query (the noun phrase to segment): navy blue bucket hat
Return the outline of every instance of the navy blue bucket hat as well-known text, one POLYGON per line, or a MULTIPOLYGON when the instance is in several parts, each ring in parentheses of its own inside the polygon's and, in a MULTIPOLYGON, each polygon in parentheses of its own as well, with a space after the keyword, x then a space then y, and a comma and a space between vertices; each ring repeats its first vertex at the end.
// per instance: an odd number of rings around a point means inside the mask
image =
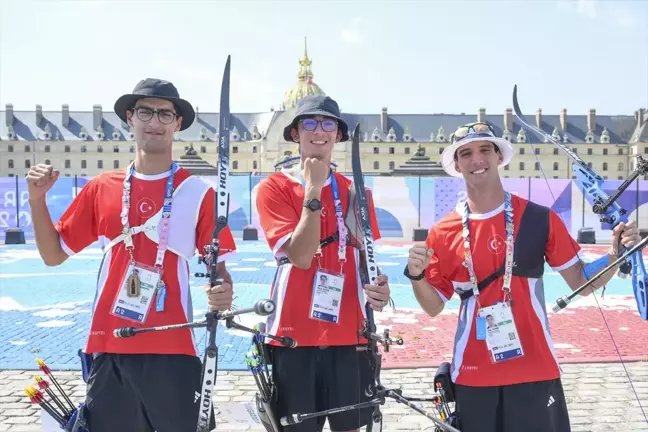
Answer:
POLYGON ((171 82, 159 79, 147 78, 139 82, 134 89, 132 93, 121 96, 116 102, 114 106, 114 111, 123 122, 127 124, 127 119, 126 112, 134 107, 137 100, 145 98, 157 98, 167 100, 173 103, 182 119, 180 130, 184 130, 191 126, 195 118, 195 112, 191 104, 187 101, 179 97, 178 90, 171 82))
POLYGON ((287 141, 292 143, 291 130, 296 127, 300 119, 319 115, 332 118, 338 121, 338 127, 342 134, 341 142, 349 140, 348 126, 344 120, 342 120, 339 108, 337 102, 328 96, 312 95, 307 95, 298 102, 294 118, 291 123, 284 128, 283 137, 287 141))

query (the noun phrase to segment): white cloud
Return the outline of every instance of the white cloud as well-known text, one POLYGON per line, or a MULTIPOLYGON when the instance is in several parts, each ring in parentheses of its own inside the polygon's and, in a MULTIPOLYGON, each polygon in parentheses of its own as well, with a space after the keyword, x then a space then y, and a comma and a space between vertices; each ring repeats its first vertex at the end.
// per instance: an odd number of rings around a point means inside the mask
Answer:
POLYGON ((634 27, 640 23, 638 16, 633 14, 627 10, 623 8, 613 8, 612 11, 612 21, 617 25, 624 28, 630 28, 634 27))
POLYGON ((595 19, 598 15, 597 0, 577 0, 577 5, 576 5, 578 13, 591 19, 595 19))
POLYGON ((359 30, 358 25, 362 19, 356 17, 351 24, 346 28, 341 31, 340 35, 340 39, 345 42, 350 44, 354 44, 358 45, 363 43, 363 33, 359 30))

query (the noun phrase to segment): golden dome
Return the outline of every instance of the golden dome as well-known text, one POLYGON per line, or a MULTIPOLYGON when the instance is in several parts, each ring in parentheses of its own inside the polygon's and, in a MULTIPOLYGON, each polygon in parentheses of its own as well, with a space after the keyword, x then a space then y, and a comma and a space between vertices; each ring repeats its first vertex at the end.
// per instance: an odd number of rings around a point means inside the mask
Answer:
POLYGON ((283 104, 283 109, 288 109, 296 106, 297 102, 307 95, 326 95, 321 88, 313 82, 313 74, 311 68, 312 62, 308 56, 307 52, 306 37, 304 54, 299 61, 300 67, 298 74, 298 80, 295 86, 285 94, 283 104))

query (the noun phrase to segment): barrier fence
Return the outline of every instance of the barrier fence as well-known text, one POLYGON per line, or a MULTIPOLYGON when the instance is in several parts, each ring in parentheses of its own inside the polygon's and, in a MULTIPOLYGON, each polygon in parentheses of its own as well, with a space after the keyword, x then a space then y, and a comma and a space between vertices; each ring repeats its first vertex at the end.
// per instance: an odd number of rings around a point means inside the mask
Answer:
MULTIPOLYGON (((411 240, 414 229, 421 227, 427 229, 467 198, 463 179, 407 176, 379 176, 365 175, 365 185, 372 189, 380 229, 383 238, 411 240)), ((559 214, 575 238, 582 227, 594 229, 597 243, 609 241, 611 234, 608 226, 601 224, 575 182, 569 179, 504 178, 503 183, 505 189, 524 198, 551 208, 559 214)), ((20 228, 24 231, 26 240, 33 240, 33 233, 26 181, 24 177, 0 177, 0 240, 4 241, 5 231, 10 228, 20 228)), ((229 181, 230 197, 230 228, 236 236, 240 235, 245 227, 254 226, 262 237, 255 205, 257 186, 265 176, 261 175, 231 176, 229 181)), ((47 202, 51 217, 55 223, 72 202, 77 193, 90 181, 92 177, 61 177, 47 194, 47 202)), ((619 197, 618 203, 626 209, 631 220, 637 220, 639 228, 648 228, 648 210, 640 208, 648 202, 648 180, 637 180, 619 197)), ((622 180, 607 180, 604 184, 604 190, 608 193, 614 192, 621 184, 622 180)), ((216 177, 202 177, 216 188, 216 177)))

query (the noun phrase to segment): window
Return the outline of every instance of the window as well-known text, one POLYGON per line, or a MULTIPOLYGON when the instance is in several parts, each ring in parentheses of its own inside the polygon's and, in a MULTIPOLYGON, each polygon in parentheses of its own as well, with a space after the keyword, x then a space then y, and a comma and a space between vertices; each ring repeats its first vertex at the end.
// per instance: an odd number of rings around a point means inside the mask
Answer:
POLYGON ((118 153, 119 151, 119 147, 116 145, 113 146, 113 151, 114 153, 118 153))
POLYGON ((66 159, 64 163, 64 167, 67 169, 69 169, 71 166, 71 161, 68 159, 66 159))
POLYGON ((87 152, 87 148, 86 145, 82 145, 81 148, 81 152, 83 153, 87 152))
POLYGON ((540 171, 540 162, 535 162, 535 169, 536 171, 540 171))
POLYGON ((103 169, 103 160, 98 160, 97 163, 97 168, 99 169, 103 169))
POLYGON ((206 153, 207 151, 206 146, 201 146, 201 153, 206 153))
MULTIPOLYGON (((234 169, 238 169, 238 161, 233 161, 232 164, 232 168, 234 169)), ((236 148, 238 147, 233 147, 236 148)))
POLYGON ((602 150, 602 154, 604 155, 608 155, 608 150, 609 149, 605 148, 602 150))
POLYGON ((405 147, 404 152, 406 154, 410 154, 410 149, 409 147, 405 147))
POLYGON ((558 162, 554 162, 553 165, 553 170, 555 171, 559 170, 559 164, 558 162))
POLYGON ((69 145, 65 145, 64 148, 64 152, 69 153, 70 151, 70 147, 69 145))
POLYGON ((113 168, 115 169, 119 169, 119 160, 114 160, 113 163, 113 168))
POLYGON ((520 155, 524 155, 525 153, 525 149, 523 148, 519 148, 519 153, 520 155))
POLYGON ((258 169, 258 164, 256 160, 254 161, 253 162, 253 169, 256 170, 258 169))
POLYGON ((46 152, 50 152, 50 145, 45 145, 44 150, 46 152))
POLYGON ((25 145, 24 150, 26 152, 31 152, 31 148, 30 145, 25 145))
POLYGON ((378 170, 379 168, 379 163, 378 161, 374 161, 373 164, 373 169, 378 170))
POLYGON ((253 146, 252 148, 252 152, 255 153, 257 153, 257 146, 253 146))
POLYGON ((373 150, 373 154, 379 154, 379 149, 378 147, 374 147, 373 150))
POLYGON ((560 154, 559 153, 559 149, 558 148, 554 148, 553 150, 553 154, 556 155, 560 154))
POLYGON ((25 168, 30 168, 31 166, 30 160, 26 159, 24 164, 25 166, 25 168))
POLYGON ((602 170, 605 171, 609 170, 608 169, 608 164, 607 162, 603 162, 602 166, 602 170))
POLYGON ((44 163, 47 165, 50 165, 51 163, 49 159, 46 159, 44 163))
POLYGON ((540 148, 534 148, 534 151, 535 155, 539 155, 540 153, 540 148))
POLYGON ((519 162, 519 170, 523 170, 522 171, 525 169, 525 165, 524 162, 519 162))
POLYGON ((238 153, 238 146, 233 146, 232 149, 232 153, 238 153))
POLYGON ((394 170, 395 168, 395 163, 394 161, 390 161, 389 164, 389 168, 390 170, 394 170))
POLYGON ((85 160, 81 160, 81 167, 82 169, 86 169, 87 167, 87 161, 85 160))
POLYGON ((393 147, 389 147, 389 154, 395 154, 395 148, 393 147))
POLYGON ((618 171, 622 171, 624 170, 624 166, 623 162, 620 162, 618 165, 618 171))
POLYGON ((98 145, 97 150, 97 152, 102 153, 103 151, 103 147, 100 145, 98 145))
POLYGON ((9 159, 8 162, 8 168, 12 169, 13 167, 14 169, 14 163, 13 159, 9 159))
POLYGON ((592 148, 588 148, 587 150, 587 154, 590 155, 594 154, 593 153, 593 149, 592 148))
POLYGON ((619 148, 618 151, 618 155, 623 155, 624 153, 623 149, 621 148, 619 148))

